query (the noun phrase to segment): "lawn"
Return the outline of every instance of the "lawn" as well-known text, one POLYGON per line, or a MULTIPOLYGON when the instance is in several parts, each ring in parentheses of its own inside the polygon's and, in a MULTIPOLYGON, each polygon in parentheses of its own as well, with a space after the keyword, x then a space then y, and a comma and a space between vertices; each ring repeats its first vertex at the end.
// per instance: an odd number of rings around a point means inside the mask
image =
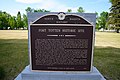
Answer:
MULTIPOLYGON (((29 63, 28 52, 28 40, 27 31, 25 30, 4 30, 0 30, 0 75, 1 73, 0 78, 1 78, 0 80, 13 80, 29 63), (1 76, 2 74, 2 78, 1 76)), ((98 69, 103 75, 107 80, 120 80, 120 33, 118 34, 119 33, 102 32, 96 32, 95 44, 94 57, 94 66, 98 68, 98 69)))
POLYGON ((119 34, 117 33, 101 32, 96 32, 95 46, 94 55, 94 67, 95 65, 104 76, 106 78, 108 79, 106 80, 120 80, 120 32, 119 34))
POLYGON ((0 76, 2 79, 0 79, 0 80, 13 80, 25 67, 25 66, 29 64, 28 57, 28 44, 27 35, 27 31, 17 30, 13 31, 5 30, 7 31, 3 30, 5 31, 0 31, 0 72, 1 70, 0 75, 1 73, 3 76, 4 77, 6 77, 4 79, 1 77, 1 75, 0 76))

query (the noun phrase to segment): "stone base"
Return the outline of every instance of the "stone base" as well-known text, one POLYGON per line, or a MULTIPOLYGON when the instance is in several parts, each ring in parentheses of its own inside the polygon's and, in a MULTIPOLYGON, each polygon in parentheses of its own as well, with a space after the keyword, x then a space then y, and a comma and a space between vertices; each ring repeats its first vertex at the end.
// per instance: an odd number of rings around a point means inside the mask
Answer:
POLYGON ((58 72, 54 71, 50 72, 51 71, 46 72, 48 71, 44 72, 42 71, 38 72, 34 72, 30 70, 29 66, 25 66, 27 67, 17 76, 15 80, 106 80, 96 68, 94 66, 92 72, 86 72, 88 73, 84 72, 73 72, 63 71, 65 72, 62 71, 60 72, 56 71, 58 72))

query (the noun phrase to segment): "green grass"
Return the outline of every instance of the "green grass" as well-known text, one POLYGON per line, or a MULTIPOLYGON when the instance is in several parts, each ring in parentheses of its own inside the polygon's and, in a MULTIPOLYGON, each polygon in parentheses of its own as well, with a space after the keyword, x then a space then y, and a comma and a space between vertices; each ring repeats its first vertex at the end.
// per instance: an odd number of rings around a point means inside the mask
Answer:
POLYGON ((95 47, 94 60, 94 66, 98 68, 98 69, 104 76, 107 80, 120 80, 120 48, 108 47, 95 47))
POLYGON ((120 80, 120 32, 118 35, 118 33, 102 32, 96 32, 96 38, 95 43, 96 47, 95 45, 94 56, 94 67, 95 65, 98 69, 104 76, 107 80, 120 80))
MULTIPOLYGON (((28 65, 28 48, 27 48, 28 46, 27 39, 0 39, 0 68, 1 66, 4 70, 5 74, 5 79, 3 80, 12 80, 23 70, 26 65, 28 65)), ((2 72, 3 74, 3 71, 2 72)))
MULTIPOLYGON (((6 77, 3 79, 3 77, 0 77, 0 80, 12 80, 26 67, 29 63, 28 52, 28 44, 27 35, 27 31, 23 30, 17 30, 13 31, 5 30, 7 31, 3 30, 5 31, 0 31, 0 74, 6 77)), ((108 80, 120 80, 120 34, 114 33, 100 32, 96 32, 96 38, 94 54, 94 65, 103 75, 108 80)))

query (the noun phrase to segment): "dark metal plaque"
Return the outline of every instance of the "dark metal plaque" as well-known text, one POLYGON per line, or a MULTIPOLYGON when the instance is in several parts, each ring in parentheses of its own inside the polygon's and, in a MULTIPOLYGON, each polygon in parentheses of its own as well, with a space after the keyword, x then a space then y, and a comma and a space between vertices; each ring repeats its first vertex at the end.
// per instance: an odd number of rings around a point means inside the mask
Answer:
POLYGON ((73 15, 66 16, 64 20, 59 20, 57 16, 55 15, 51 15, 46 17, 46 16, 41 18, 37 20, 32 24, 30 26, 30 35, 31 53, 31 62, 32 70, 36 70, 55 71, 90 71, 91 69, 91 62, 92 52, 93 34, 93 26, 82 18, 77 16, 77 17, 73 15), (61 22, 62 24, 62 25, 60 24, 61 22), (44 24, 41 23, 43 22, 44 24), (66 24, 63 24, 64 23, 66 24), (70 24, 67 24, 68 23, 70 24))

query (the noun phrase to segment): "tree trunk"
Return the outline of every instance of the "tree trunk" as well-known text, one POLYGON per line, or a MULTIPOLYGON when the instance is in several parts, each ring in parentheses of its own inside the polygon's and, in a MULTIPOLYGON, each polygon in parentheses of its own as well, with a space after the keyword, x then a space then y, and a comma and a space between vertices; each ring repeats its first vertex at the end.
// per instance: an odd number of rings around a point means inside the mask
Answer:
POLYGON ((116 32, 119 33, 119 29, 117 29, 116 32))

